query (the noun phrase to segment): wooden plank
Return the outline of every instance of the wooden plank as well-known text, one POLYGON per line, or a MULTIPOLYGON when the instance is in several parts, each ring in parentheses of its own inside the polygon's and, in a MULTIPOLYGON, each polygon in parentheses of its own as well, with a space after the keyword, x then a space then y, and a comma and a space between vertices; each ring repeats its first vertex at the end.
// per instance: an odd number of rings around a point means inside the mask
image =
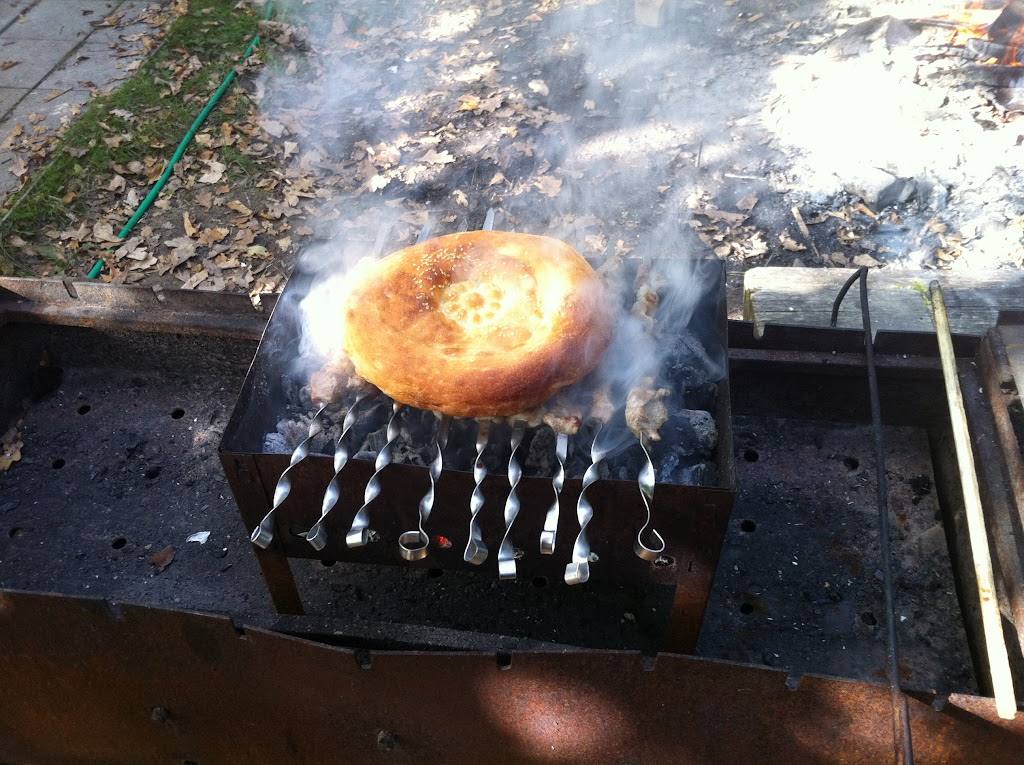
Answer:
MULTIPOLYGON (((929 270, 880 269, 869 273, 869 295, 873 329, 880 330, 934 332, 930 310, 925 299, 928 284, 935 278, 939 281, 945 296, 952 332, 959 334, 983 335, 995 322, 1000 309, 1024 309, 1024 271, 944 272, 929 270)), ((791 267, 759 267, 746 272, 744 280, 744 318, 755 323, 759 329, 766 323, 822 327, 828 327, 832 304, 842 285, 856 269, 795 268, 791 267)), ((838 326, 853 328, 862 327, 857 286, 845 299, 840 311, 838 326)))
POLYGON ((930 289, 931 305, 942 364, 958 465, 960 474, 972 556, 975 571, 989 671, 999 718, 1013 720, 1017 710, 1007 647, 1002 627, 1002 619, 979 484, 967 416, 957 370, 957 364, 943 291, 939 287, 937 280, 933 280, 930 289))

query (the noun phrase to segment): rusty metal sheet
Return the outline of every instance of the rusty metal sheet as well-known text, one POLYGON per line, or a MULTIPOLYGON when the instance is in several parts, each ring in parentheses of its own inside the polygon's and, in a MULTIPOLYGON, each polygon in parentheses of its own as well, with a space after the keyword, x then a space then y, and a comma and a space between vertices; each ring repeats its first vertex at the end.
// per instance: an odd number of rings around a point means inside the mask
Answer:
POLYGON ((261 336, 272 308, 276 302, 276 295, 263 296, 263 311, 255 310, 247 296, 242 294, 171 290, 157 292, 148 287, 110 284, 92 281, 70 281, 0 277, 0 324, 17 321, 87 327, 118 328, 129 326, 134 330, 218 335, 246 339, 257 339, 261 336))
MULTIPOLYGON (((820 677, 789 678, 778 670, 665 654, 652 663, 633 653, 583 651, 505 654, 381 653, 336 648, 255 629, 240 630, 224 617, 133 606, 110 606, 103 601, 7 591, 0 593, 0 760, 43 764, 184 762, 365 763, 412 762, 429 765, 540 763, 606 764, 803 762, 892 763, 894 754, 888 687, 820 677)), ((998 721, 991 699, 957 695, 942 700, 918 693, 910 702, 917 763, 1019 763, 1024 755, 1024 714, 1013 721, 998 721)))

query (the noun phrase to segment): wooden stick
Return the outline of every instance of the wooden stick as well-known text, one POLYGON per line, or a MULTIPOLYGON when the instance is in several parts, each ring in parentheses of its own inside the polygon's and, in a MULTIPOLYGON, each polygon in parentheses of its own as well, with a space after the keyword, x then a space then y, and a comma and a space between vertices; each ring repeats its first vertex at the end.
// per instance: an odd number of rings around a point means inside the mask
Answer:
POLYGON ((1004 719, 1014 719, 1017 708, 1007 650, 1002 629, 1001 616, 995 584, 991 556, 965 409, 957 373, 955 356, 945 303, 938 280, 930 283, 930 295, 943 372, 962 487, 970 543, 977 581, 986 651, 998 716, 1004 719))

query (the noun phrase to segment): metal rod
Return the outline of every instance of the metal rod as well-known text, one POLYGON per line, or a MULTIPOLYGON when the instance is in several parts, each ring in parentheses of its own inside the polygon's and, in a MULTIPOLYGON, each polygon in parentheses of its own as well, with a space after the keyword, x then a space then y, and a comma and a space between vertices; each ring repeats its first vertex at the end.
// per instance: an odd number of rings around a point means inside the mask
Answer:
POLYGON ((520 420, 514 424, 510 440, 511 451, 508 467, 508 479, 510 486, 504 509, 505 530, 498 552, 498 559, 499 579, 516 579, 516 564, 515 549, 511 540, 511 530, 520 508, 520 501, 517 494, 517 486, 522 476, 522 469, 517 460, 517 452, 524 438, 526 424, 520 420))
POLYGON ((645 462, 640 471, 638 479, 638 483, 646 512, 645 522, 637 534, 634 544, 634 551, 637 556, 645 560, 652 561, 657 560, 665 550, 666 543, 658 531, 651 526, 653 499, 655 484, 655 472, 653 462, 649 452, 648 433, 642 430, 639 441, 645 457, 645 462), (643 542, 643 536, 649 527, 651 544, 643 542))
POLYGON ((427 492, 420 501, 418 508, 418 528, 401 534, 398 541, 400 554, 405 560, 420 560, 428 555, 429 539, 424 527, 430 516, 435 499, 435 488, 443 469, 443 452, 448 440, 452 418, 445 414, 438 421, 434 439, 435 458, 431 463, 428 473, 430 482, 427 492))
POLYGON ((327 539, 324 523, 328 515, 336 505, 341 495, 340 479, 341 473, 348 462, 350 454, 345 438, 357 419, 357 410, 362 402, 367 396, 367 392, 361 392, 356 395, 355 399, 347 411, 343 421, 342 430, 337 440, 333 462, 334 474, 325 491, 319 518, 306 534, 306 539, 316 551, 322 551, 326 545, 327 539))
POLYGON ((992 562, 967 418, 957 372, 955 355, 944 297, 938 280, 930 283, 930 296, 937 337, 964 500, 971 551, 976 575, 986 652, 998 716, 1004 719, 1014 719, 1017 709, 1008 655, 1002 625, 998 595, 995 584, 992 562))
POLYGON ((913 765, 914 757, 907 699, 901 690, 899 653, 898 647, 889 522, 888 489, 885 462, 885 450, 878 383, 868 298, 867 267, 861 267, 844 285, 833 306, 832 327, 836 323, 841 300, 856 280, 860 279, 860 301, 866 358, 874 444, 878 514, 883 570, 883 579, 886 608, 886 634, 888 669, 892 704, 894 743, 896 762, 905 765, 913 765))
POLYGON ((487 421, 480 421, 476 441, 476 459, 473 472, 475 483, 470 502, 471 515, 470 520, 469 536, 464 554, 464 560, 475 565, 481 565, 488 556, 488 550, 482 539, 482 535, 477 518, 484 504, 484 495, 482 489, 482 483, 487 475, 486 467, 483 461, 483 454, 489 441, 491 430, 491 423, 487 421))
POLYGON ((369 522, 369 506, 381 492, 380 472, 392 462, 391 447, 398 436, 400 431, 398 423, 403 404, 394 401, 392 414, 387 425, 386 434, 387 442, 380 448, 375 461, 375 471, 367 483, 364 492, 364 502, 362 506, 357 512, 346 536, 346 545, 350 548, 365 546, 369 541, 370 537, 369 522))
POLYGON ((307 437, 296 447, 291 456, 288 467, 283 471, 276 484, 273 500, 272 507, 251 534, 251 543, 264 550, 272 543, 274 536, 274 528, 273 517, 278 509, 285 501, 290 494, 292 489, 291 472, 298 464, 308 456, 311 450, 313 439, 323 431, 323 419, 329 404, 325 404, 316 413, 310 423, 307 437))
POLYGON ((592 555, 586 530, 593 516, 593 507, 587 495, 589 487, 599 479, 599 465, 611 450, 597 444, 604 423, 598 420, 591 448, 591 464, 585 472, 582 483, 582 488, 577 504, 577 517, 580 528, 574 543, 571 562, 566 567, 563 580, 570 585, 586 583, 589 579, 589 566, 592 561, 592 555))
POLYGON ((546 514, 540 540, 540 553, 547 555, 555 553, 557 530, 560 512, 560 495, 564 485, 565 475, 565 463, 568 447, 568 433, 558 433, 556 443, 556 457, 558 464, 558 469, 552 480, 552 484, 554 495, 553 503, 546 514))

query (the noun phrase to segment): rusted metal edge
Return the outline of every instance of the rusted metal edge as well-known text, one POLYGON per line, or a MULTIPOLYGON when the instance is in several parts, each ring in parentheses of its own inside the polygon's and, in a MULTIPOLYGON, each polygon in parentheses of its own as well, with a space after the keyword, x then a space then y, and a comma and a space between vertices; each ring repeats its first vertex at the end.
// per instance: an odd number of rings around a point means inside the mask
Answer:
MULTIPOLYGON (((789 676, 781 670, 685 656, 661 655, 655 660, 619 651, 398 652, 340 648, 236 624, 226 617, 46 594, 0 591, 0 761, 37 763, 242 762, 302 763, 322 760, 324 752, 342 752, 347 763, 417 762, 421 765, 478 763, 483 757, 497 765, 555 762, 583 765, 631 762, 683 765, 748 762, 887 762, 893 747, 886 686, 812 675, 789 676)), ((1024 717, 1000 722, 991 698, 920 691, 908 700, 918 763, 1019 763, 1024 743, 1024 717)))
POLYGON ((90 281, 67 281, 48 279, 0 277, 0 325, 17 321, 59 325, 194 334, 208 334, 245 339, 261 338, 269 314, 276 302, 277 295, 261 296, 261 311, 255 308, 245 294, 178 290, 156 291, 148 287, 129 285, 116 285, 90 281))

